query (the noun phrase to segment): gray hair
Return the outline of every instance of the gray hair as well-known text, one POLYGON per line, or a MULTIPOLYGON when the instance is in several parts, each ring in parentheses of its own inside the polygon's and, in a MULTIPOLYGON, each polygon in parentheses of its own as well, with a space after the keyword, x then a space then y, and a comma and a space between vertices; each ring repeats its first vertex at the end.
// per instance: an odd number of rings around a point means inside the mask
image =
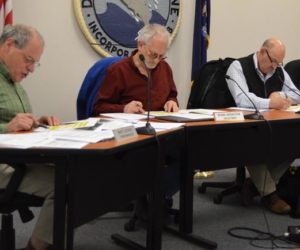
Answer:
POLYGON ((159 24, 152 23, 154 24, 149 24, 144 26, 138 33, 137 40, 143 43, 143 44, 147 44, 155 35, 165 36, 168 42, 168 46, 170 43, 170 34, 165 27, 159 24))
POLYGON ((44 46, 44 40, 40 33, 35 29, 31 27, 19 24, 17 25, 6 25, 3 30, 3 32, 0 38, 0 45, 4 44, 6 40, 10 38, 14 40, 15 44, 18 49, 23 49, 34 36, 37 36, 40 40, 42 45, 44 46))

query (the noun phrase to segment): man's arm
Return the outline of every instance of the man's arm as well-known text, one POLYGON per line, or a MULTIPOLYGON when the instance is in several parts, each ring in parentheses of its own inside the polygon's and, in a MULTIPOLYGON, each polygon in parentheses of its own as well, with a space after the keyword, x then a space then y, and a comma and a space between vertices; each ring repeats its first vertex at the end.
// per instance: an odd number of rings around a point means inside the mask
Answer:
POLYGON ((42 116, 38 119, 38 123, 39 123, 52 126, 56 126, 60 124, 60 120, 57 117, 53 116, 42 116))
POLYGON ((97 116, 101 113, 119 112, 123 112, 125 105, 126 104, 120 104, 119 102, 121 93, 123 89, 123 83, 119 72, 114 72, 110 69, 107 69, 106 75, 104 78, 100 88, 98 94, 96 101, 94 105, 93 114, 97 116))
POLYGON ((270 108, 277 109, 286 109, 292 104, 292 100, 288 97, 286 96, 282 96, 280 92, 274 92, 269 95, 270 102, 270 108))
POLYGON ((169 102, 168 100, 164 106, 164 110, 167 112, 178 112, 178 106, 176 102, 172 100, 169 100, 169 102))
POLYGON ((255 95, 254 93, 250 92, 244 75, 243 72, 240 62, 236 60, 229 67, 226 74, 236 81, 237 82, 236 84, 233 80, 227 79, 226 79, 228 87, 234 99, 237 106, 240 107, 250 108, 254 108, 253 105, 247 97, 243 92, 237 85, 238 84, 244 91, 253 102, 259 110, 260 109, 268 109, 270 100, 266 98, 262 98, 255 95))
POLYGON ((175 83, 173 78, 173 74, 171 69, 169 65, 167 65, 168 67, 169 76, 168 74, 170 88, 170 92, 168 98, 168 99, 164 106, 164 110, 167 112, 178 112, 179 108, 178 105, 177 94, 178 94, 175 83))
POLYGON ((18 113, 8 124, 7 122, 6 132, 11 132, 26 131, 30 130, 36 126, 38 125, 38 121, 35 118, 31 113, 18 113))
POLYGON ((285 71, 283 67, 282 70, 284 74, 284 84, 282 90, 283 93, 292 100, 292 104, 299 104, 300 102, 300 92, 298 88, 295 85, 286 71, 285 71))
POLYGON ((139 101, 131 101, 131 102, 125 105, 123 111, 125 113, 143 113, 146 111, 143 108, 143 104, 139 101))

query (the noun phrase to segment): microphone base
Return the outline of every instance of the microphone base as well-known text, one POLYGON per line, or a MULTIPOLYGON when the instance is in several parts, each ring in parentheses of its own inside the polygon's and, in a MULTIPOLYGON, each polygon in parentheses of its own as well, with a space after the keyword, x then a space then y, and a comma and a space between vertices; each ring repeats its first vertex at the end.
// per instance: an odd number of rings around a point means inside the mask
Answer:
POLYGON ((264 118, 261 114, 257 113, 254 113, 250 114, 244 115, 244 118, 248 119, 259 120, 264 120, 264 118))
POLYGON ((154 135, 156 132, 154 128, 152 127, 150 123, 146 123, 146 125, 147 126, 143 127, 136 128, 137 133, 139 134, 150 135, 154 135))

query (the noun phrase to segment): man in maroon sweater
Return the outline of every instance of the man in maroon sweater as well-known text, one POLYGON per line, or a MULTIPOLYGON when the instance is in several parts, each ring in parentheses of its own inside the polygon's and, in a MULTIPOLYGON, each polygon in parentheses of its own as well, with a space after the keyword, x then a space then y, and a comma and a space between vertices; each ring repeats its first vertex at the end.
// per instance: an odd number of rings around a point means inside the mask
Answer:
MULTIPOLYGON (((114 112, 137 113, 143 113, 147 108, 147 80, 148 76, 146 66, 151 73, 151 109, 156 111, 163 110, 169 112, 174 112, 178 111, 177 91, 174 82, 171 68, 164 59, 170 42, 170 36, 166 28, 158 24, 148 24, 141 29, 138 33, 137 42, 137 50, 134 51, 132 56, 115 63, 107 69, 106 75, 100 88, 96 102, 94 106, 93 114, 97 116, 102 113, 114 112), (144 62, 140 59, 142 54, 144 62)), ((165 171, 163 181, 163 188, 166 201, 166 206, 171 201, 171 197, 179 190, 179 154, 178 149, 175 145, 174 148, 169 148, 165 154, 165 171)), ((143 205, 138 203, 138 210, 143 210, 143 205)), ((142 218, 145 211, 140 211, 140 215, 142 218)))
POLYGON ((137 50, 133 51, 133 55, 114 64, 107 70, 106 75, 100 88, 96 102, 94 106, 94 115, 98 115, 101 113, 115 112, 138 113, 143 113, 147 107, 147 70, 144 65, 151 71, 151 110, 178 111, 177 93, 173 78, 172 71, 168 63, 164 60, 170 41, 169 32, 162 26, 158 24, 150 24, 143 27, 138 33, 137 50), (143 55, 145 64, 140 59, 140 55, 143 55))

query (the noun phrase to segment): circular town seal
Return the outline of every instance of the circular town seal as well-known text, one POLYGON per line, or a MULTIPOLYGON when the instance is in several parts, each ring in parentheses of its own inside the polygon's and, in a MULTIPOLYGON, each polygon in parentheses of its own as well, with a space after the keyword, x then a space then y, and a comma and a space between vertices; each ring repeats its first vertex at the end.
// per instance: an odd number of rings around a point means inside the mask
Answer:
POLYGON ((171 41, 173 40, 178 30, 181 17, 181 0, 74 0, 74 8, 76 17, 81 29, 90 45, 100 54, 105 57, 110 56, 129 56, 136 47, 136 42, 137 32, 145 25, 149 23, 157 23, 165 26, 171 35, 171 41))

